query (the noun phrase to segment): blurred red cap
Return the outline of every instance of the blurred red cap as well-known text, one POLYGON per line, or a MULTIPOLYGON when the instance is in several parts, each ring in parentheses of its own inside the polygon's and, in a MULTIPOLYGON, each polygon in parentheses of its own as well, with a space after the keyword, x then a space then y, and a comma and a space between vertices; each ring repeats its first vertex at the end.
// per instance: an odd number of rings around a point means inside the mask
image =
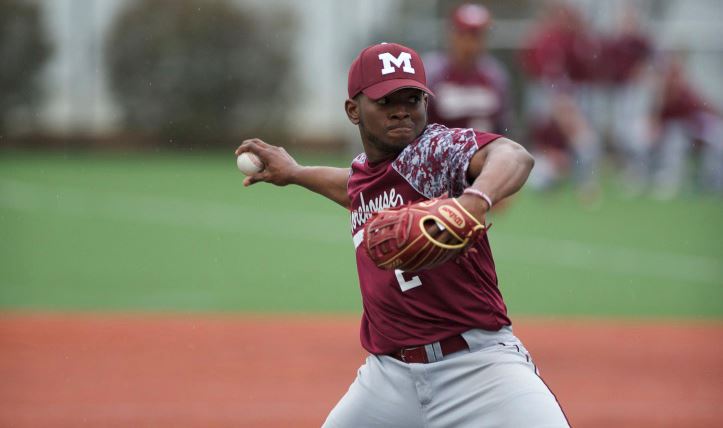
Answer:
POLYGON ((365 48, 352 63, 348 75, 348 95, 350 99, 362 92, 371 99, 375 100, 383 97, 390 93, 403 88, 416 88, 434 96, 432 91, 426 86, 426 76, 424 66, 420 57, 413 49, 394 43, 382 43, 365 48))
POLYGON ((492 18, 490 13, 487 8, 481 5, 468 3, 469 4, 463 4, 454 10, 451 16, 451 21, 454 28, 460 31, 481 31, 486 29, 491 22, 492 18))

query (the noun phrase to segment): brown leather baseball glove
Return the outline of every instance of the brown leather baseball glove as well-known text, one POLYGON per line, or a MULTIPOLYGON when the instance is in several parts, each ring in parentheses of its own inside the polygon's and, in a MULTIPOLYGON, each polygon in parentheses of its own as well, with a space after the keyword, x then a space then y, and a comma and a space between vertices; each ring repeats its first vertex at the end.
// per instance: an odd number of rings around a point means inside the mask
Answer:
POLYGON ((374 213, 365 226, 364 237, 364 245, 370 257, 379 268, 387 270, 419 271, 432 268, 448 261, 462 253, 466 247, 486 232, 487 227, 475 218, 453 198, 437 198, 426 201, 374 213), (441 241, 439 230, 446 230, 450 236, 441 241))

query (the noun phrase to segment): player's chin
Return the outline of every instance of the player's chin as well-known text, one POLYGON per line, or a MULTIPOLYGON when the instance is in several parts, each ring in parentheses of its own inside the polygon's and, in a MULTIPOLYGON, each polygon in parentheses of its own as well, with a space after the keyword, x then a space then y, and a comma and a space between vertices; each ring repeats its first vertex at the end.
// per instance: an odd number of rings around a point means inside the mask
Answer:
POLYGON ((386 133, 387 141, 394 145, 398 146, 400 145, 405 146, 412 142, 416 137, 416 131, 412 128, 396 128, 387 131, 386 133))

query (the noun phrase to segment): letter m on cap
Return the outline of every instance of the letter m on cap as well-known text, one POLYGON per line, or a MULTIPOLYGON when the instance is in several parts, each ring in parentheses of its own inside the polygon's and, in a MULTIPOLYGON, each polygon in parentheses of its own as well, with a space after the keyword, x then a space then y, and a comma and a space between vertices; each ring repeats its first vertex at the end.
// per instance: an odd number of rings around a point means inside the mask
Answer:
POLYGON ((407 52, 401 52, 398 57, 393 56, 391 53, 385 52, 378 55, 378 58, 382 61, 383 65, 381 72, 382 75, 390 74, 395 72, 395 68, 400 68, 407 73, 415 74, 415 70, 411 65, 411 54, 407 52))

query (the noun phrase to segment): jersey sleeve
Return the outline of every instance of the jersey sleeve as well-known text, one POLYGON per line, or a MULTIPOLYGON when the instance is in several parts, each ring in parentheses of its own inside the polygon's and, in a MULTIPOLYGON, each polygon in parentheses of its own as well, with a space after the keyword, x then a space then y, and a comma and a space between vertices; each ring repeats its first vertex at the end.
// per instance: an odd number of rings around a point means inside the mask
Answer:
POLYGON ((464 189, 471 184, 467 177, 467 172, 472 158, 478 150, 500 137, 500 135, 478 131, 473 129, 465 129, 463 135, 460 135, 458 142, 452 144, 449 157, 450 161, 450 179, 448 191, 450 196, 456 197, 460 195, 464 189))
POLYGON ((500 137, 496 134, 480 132, 470 128, 464 129, 453 128, 449 129, 443 126, 434 124, 429 126, 420 138, 403 151, 393 164, 394 169, 416 190, 426 198, 438 197, 446 193, 451 197, 456 197, 470 184, 467 179, 467 169, 472 158, 479 149, 500 137))

